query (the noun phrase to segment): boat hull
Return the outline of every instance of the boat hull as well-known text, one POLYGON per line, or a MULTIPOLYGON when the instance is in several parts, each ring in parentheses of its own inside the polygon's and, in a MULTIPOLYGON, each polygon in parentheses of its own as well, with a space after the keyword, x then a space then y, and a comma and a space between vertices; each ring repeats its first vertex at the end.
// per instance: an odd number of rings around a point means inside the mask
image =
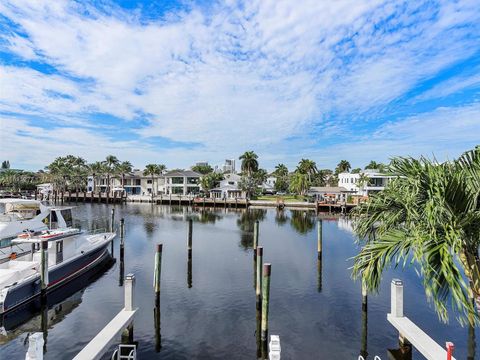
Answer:
MULTIPOLYGON (((103 262, 106 258, 111 256, 108 250, 108 243, 103 244, 80 255, 52 267, 49 271, 49 283, 47 289, 47 293, 65 284, 103 262)), ((41 295, 41 288, 40 275, 37 274, 17 284, 13 285, 3 290, 7 294, 2 294, 3 302, 0 302, 0 314, 4 314, 28 302, 41 295)))

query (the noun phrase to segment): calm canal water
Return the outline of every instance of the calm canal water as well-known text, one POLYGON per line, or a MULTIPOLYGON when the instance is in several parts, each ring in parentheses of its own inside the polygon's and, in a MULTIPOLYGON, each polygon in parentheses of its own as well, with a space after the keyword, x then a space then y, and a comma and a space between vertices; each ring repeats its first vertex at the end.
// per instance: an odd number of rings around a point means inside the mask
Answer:
MULTIPOLYGON (((366 350, 371 360, 376 354, 387 360, 387 349, 396 348, 398 334, 386 319, 390 304, 390 280, 396 276, 405 282, 405 313, 442 345, 448 340, 455 343, 456 359, 474 359, 476 337, 472 329, 461 328, 453 317, 448 325, 439 323, 432 307, 427 304, 420 278, 413 269, 405 271, 393 270, 385 273, 379 294, 368 296, 368 312, 362 312, 361 284, 352 281, 350 275, 351 257, 358 252, 347 220, 323 219, 323 259, 321 269, 317 261, 316 218, 313 212, 264 210, 192 210, 186 207, 172 207, 147 204, 116 205, 116 220, 125 217, 125 274, 134 273, 136 278, 136 301, 139 308, 134 324, 134 336, 139 345, 140 359, 256 359, 256 318, 252 247, 254 220, 260 220, 260 245, 264 246, 264 261, 272 263, 270 303, 270 334, 280 334, 283 359, 355 359, 366 350), (163 243, 160 338, 155 335, 153 276, 155 243, 163 243), (189 217, 194 219, 192 272, 189 279, 187 268, 187 226, 189 217)), ((61 291, 60 298, 68 295, 67 299, 49 310, 46 359, 70 359, 123 308, 123 288, 119 283, 120 265, 118 261, 95 279, 85 279, 61 291)), ((28 332, 41 331, 42 325, 41 316, 37 316, 9 332, 8 337, 0 335, 0 359, 24 359, 27 347, 25 340, 28 332)), ((74 210, 83 229, 107 227, 111 206, 99 204, 84 204, 74 210)), ((117 237, 114 254, 118 257, 119 241, 117 237)), ((413 358, 422 358, 415 352, 413 358)))

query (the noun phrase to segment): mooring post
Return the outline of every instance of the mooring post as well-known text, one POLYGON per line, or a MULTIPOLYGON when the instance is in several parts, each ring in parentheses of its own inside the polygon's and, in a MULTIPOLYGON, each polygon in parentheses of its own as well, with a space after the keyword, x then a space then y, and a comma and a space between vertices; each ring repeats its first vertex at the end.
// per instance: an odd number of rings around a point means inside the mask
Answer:
POLYGON ((256 250, 257 255, 256 258, 257 265, 256 270, 256 300, 257 308, 260 308, 261 304, 262 292, 262 278, 263 256, 263 248, 262 246, 258 246, 256 250))
POLYGON ((41 295, 45 297, 48 286, 49 281, 48 276, 48 240, 45 240, 41 242, 41 267, 40 271, 41 279, 41 295))
POLYGON ((189 251, 190 253, 192 250, 192 246, 193 228, 193 221, 194 220, 190 219, 188 221, 188 235, 187 244, 187 248, 189 251))
POLYGON ((254 224, 254 235, 253 242, 254 256, 256 256, 255 250, 257 249, 259 236, 259 222, 257 219, 254 224))
POLYGON ((323 247, 323 222, 320 218, 317 222, 317 251, 318 259, 321 259, 322 255, 323 247))
POLYGON ((111 213, 110 230, 112 232, 114 232, 114 228, 115 214, 115 209, 113 208, 111 209, 111 213))
POLYGON ((362 309, 365 308, 366 310, 368 298, 368 293, 367 286, 364 279, 362 277, 362 309))
POLYGON ((37 200, 38 190, 36 187, 34 195, 34 199, 37 200))
MULTIPOLYGON (((125 278, 125 288, 124 295, 125 302, 124 311, 135 311, 135 300, 134 296, 135 282, 135 278, 134 274, 128 274, 125 278)), ((122 343, 133 343, 133 320, 124 331, 122 335, 122 343)))
POLYGON ((262 296, 262 311, 261 334, 261 338, 262 342, 266 342, 268 338, 268 321, 269 299, 270 284, 271 268, 271 263, 265 263, 263 267, 263 273, 262 296))
POLYGON ((120 271, 119 278, 119 286, 123 286, 124 263, 124 246, 125 242, 124 237, 124 221, 123 217, 120 221, 120 247, 119 252, 120 262, 119 273, 120 271))
MULTIPOLYGON (((394 317, 404 317, 403 306, 403 281, 399 279, 392 279, 391 284, 391 310, 390 314, 394 317)), ((399 341, 401 348, 405 347, 409 347, 410 344, 403 334, 399 333, 399 341)))
POLYGON ((156 299, 158 299, 159 301, 160 295, 161 273, 162 252, 163 248, 163 244, 157 244, 156 247, 155 259, 154 278, 154 283, 153 285, 155 293, 156 299))

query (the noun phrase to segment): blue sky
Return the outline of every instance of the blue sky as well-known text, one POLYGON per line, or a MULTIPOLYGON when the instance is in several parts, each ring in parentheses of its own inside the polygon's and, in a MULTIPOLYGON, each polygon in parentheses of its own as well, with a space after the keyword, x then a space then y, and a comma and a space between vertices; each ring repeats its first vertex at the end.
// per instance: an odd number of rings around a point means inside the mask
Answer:
POLYGON ((198 161, 207 160, 213 165, 222 163, 225 158, 236 158, 247 149, 259 153, 261 166, 271 169, 280 161, 293 168, 300 158, 312 158, 320 168, 333 167, 341 159, 348 159, 354 167, 362 167, 371 160, 386 161, 393 156, 435 155, 440 160, 454 157, 480 143, 480 8, 477 1, 309 1, 260 0, 256 1, 54 1, 5 0, 0 3, 0 160, 8 159, 15 168, 40 169, 59 156, 69 154, 79 155, 92 162, 112 154, 141 168, 147 163, 163 163, 170 167, 187 167, 198 161))

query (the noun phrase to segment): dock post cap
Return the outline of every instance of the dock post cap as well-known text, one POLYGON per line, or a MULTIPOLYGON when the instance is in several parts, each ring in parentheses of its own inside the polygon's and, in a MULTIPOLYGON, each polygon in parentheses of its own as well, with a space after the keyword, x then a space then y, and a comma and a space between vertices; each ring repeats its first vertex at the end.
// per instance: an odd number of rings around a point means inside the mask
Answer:
POLYGON ((158 252, 162 252, 163 248, 163 244, 161 243, 159 244, 157 244, 156 247, 156 251, 158 252))
POLYGON ((258 246, 256 250, 257 257, 258 256, 263 256, 263 248, 262 246, 258 246))
POLYGON ((392 282, 390 282, 394 285, 399 286, 403 286, 403 281, 399 279, 392 279, 392 282))
POLYGON ((135 275, 133 273, 129 273, 131 274, 128 274, 125 276, 125 280, 133 280, 135 279, 135 275))

